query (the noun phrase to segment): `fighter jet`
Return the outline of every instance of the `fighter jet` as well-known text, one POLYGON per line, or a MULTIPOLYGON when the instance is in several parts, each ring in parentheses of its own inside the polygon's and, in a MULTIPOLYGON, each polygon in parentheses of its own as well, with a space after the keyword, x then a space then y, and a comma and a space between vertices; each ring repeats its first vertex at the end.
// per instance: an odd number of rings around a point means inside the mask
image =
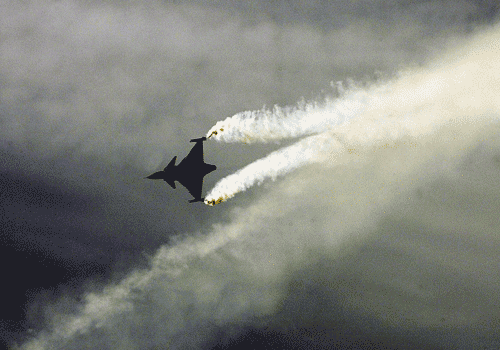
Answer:
POLYGON ((161 179, 168 183, 172 188, 176 189, 175 182, 176 180, 185 187, 194 198, 188 202, 191 203, 205 201, 201 196, 203 182, 203 178, 212 171, 216 170, 216 166, 204 162, 203 155, 203 143, 206 139, 206 137, 200 138, 189 140, 196 143, 187 156, 177 165, 175 165, 176 159, 176 155, 163 170, 155 173, 147 177, 149 179, 161 179))

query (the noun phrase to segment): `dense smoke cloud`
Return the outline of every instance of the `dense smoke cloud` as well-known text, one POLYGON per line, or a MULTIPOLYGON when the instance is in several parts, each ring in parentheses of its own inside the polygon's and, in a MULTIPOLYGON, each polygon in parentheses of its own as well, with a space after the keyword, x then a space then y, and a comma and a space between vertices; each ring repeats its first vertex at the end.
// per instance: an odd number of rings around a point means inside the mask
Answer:
MULTIPOLYGON (((0 145, 5 161, 1 177, 12 191, 0 198, 5 209, 4 240, 27 257, 41 256, 6 285, 33 280, 37 282, 16 293, 28 295, 18 308, 24 310, 24 324, 11 332, 3 321, 2 337, 24 349, 81 349, 234 348, 251 343, 260 348, 329 348, 333 347, 461 349, 498 347, 498 273, 498 173, 499 63, 499 27, 476 28, 495 19, 495 2, 300 2, 275 3, 255 1, 226 5, 221 2, 87 2, 70 0, 47 3, 7 1, 0 13, 0 145), (288 113, 308 103, 321 109, 331 103, 345 104, 350 92, 330 91, 330 83, 354 78, 362 107, 346 119, 300 134, 295 128, 287 137, 310 137, 323 140, 311 159, 278 175, 269 172, 255 182, 261 185, 213 208, 188 206, 184 193, 138 181, 175 155, 186 154, 185 140, 203 135, 229 116, 275 109, 262 106, 282 105, 278 124, 286 125, 288 113), (65 268, 71 279, 53 280, 49 270, 35 270, 50 258, 65 268), (53 298, 44 278, 61 290, 53 298), (108 268, 107 276, 96 280, 108 268)), ((205 143, 206 158, 221 171, 205 183, 205 193, 240 169, 306 142, 307 138, 285 146, 205 143)), ((20 254, 8 262, 24 259, 20 254)))

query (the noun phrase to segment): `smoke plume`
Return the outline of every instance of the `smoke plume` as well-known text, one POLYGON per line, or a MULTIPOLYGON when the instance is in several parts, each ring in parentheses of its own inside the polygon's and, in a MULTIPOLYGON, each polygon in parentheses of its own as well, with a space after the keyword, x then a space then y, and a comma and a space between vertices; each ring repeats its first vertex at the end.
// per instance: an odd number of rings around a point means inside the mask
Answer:
MULTIPOLYGON (((233 197, 237 193, 242 191, 269 178, 273 180, 303 165, 318 161, 320 155, 328 154, 334 164, 339 155, 347 150, 356 155, 356 148, 373 147, 385 142, 399 142, 404 137, 411 137, 417 145, 418 140, 428 136, 447 124, 458 124, 467 125, 475 123, 477 116, 466 112, 480 103, 487 106, 496 100, 493 93, 480 95, 473 91, 468 91, 468 84, 474 81, 478 84, 485 84, 486 73, 485 68, 495 64, 488 59, 482 65, 476 61, 465 60, 462 55, 462 60, 456 61, 444 69, 401 71, 397 80, 374 85, 363 90, 358 89, 348 92, 343 92, 339 98, 325 101, 322 105, 311 103, 303 104, 296 107, 275 107, 271 110, 245 111, 219 122, 207 132, 207 138, 222 142, 268 142, 314 134, 292 145, 274 152, 252 163, 219 181, 206 197, 205 203, 212 206, 233 197), (434 109, 437 103, 449 108, 447 113, 438 115, 434 109)), ((483 48, 476 47, 463 55, 474 57, 488 47, 489 43, 485 42, 483 48)))

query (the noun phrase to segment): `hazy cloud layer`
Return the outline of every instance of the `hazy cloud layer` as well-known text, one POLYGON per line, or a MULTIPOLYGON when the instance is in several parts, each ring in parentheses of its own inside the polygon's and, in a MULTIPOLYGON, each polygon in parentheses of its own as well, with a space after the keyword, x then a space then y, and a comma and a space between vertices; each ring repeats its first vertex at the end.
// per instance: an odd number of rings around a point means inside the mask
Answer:
MULTIPOLYGON (((25 326, 37 329, 17 336, 23 349, 126 349, 238 347, 238 342, 289 348, 320 348, 357 344, 361 348, 471 348, 498 345, 498 240, 498 114, 498 28, 484 34, 476 26, 495 20, 496 2, 463 1, 459 2, 233 2, 166 2, 60 1, 47 3, 6 1, 0 8, 0 147, 5 160, 1 180, 13 192, 2 191, 4 239, 16 252, 15 263, 26 257, 32 266, 8 280, 6 284, 27 286, 16 294, 26 294, 25 326), (329 83, 349 78, 389 87, 391 93, 351 125, 334 135, 345 151, 324 154, 324 162, 295 171, 280 180, 242 194, 219 208, 186 206, 186 194, 142 181, 143 176, 162 166, 170 156, 187 154, 186 139, 205 134, 215 123, 235 113, 277 103, 283 106, 329 94, 329 83), (50 279, 50 270, 37 270, 50 258, 57 262, 70 278, 50 279), (71 279, 71 289, 54 301, 42 280, 49 279, 53 289, 71 279), (391 118, 409 120, 411 128, 401 130, 379 125, 391 118), (141 250, 151 255, 148 266, 137 267, 141 250), (173 232, 185 235, 166 244, 173 232), (378 138, 376 130, 390 130, 378 138), (101 282, 92 280, 107 273, 101 282)), ((278 148, 274 146, 205 145, 210 162, 219 165, 218 179, 278 148)), ((13 338, 7 317, 2 323, 2 338, 13 338)), ((205 193, 216 181, 212 177, 205 184, 205 193)))
POLYGON ((332 80, 373 74, 374 70, 382 70, 422 62, 430 52, 435 52, 445 41, 450 32, 461 33, 471 24, 470 18, 487 8, 465 2, 449 4, 426 3, 409 5, 378 3, 332 3, 328 5, 298 3, 294 5, 255 3, 257 11, 254 16, 232 11, 234 7, 201 7, 193 3, 186 5, 154 2, 134 3, 59 1, 48 4, 37 2, 6 2, 1 20, 2 35, 0 65, 2 80, 2 108, 4 116, 3 139, 23 144, 53 156, 59 150, 74 146, 81 152, 91 152, 100 158, 118 161, 126 160, 150 167, 155 167, 167 141, 183 140, 185 135, 201 133, 222 115, 266 104, 293 103, 302 95, 316 94, 332 80), (247 23, 248 18, 260 18, 259 13, 286 13, 295 7, 296 17, 309 20, 298 24, 263 21, 247 23), (333 24, 342 17, 342 22, 327 31, 318 30, 309 14, 320 9, 331 15, 333 24), (444 30, 429 29, 432 23, 440 23, 444 30))

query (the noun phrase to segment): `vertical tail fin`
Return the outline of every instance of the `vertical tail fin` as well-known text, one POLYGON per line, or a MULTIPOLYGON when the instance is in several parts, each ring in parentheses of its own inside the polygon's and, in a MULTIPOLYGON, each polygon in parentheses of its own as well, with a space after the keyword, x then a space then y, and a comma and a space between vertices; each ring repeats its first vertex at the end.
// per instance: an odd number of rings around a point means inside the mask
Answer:
POLYGON ((172 179, 167 178, 167 179, 164 180, 174 189, 176 188, 175 183, 176 182, 172 179))

